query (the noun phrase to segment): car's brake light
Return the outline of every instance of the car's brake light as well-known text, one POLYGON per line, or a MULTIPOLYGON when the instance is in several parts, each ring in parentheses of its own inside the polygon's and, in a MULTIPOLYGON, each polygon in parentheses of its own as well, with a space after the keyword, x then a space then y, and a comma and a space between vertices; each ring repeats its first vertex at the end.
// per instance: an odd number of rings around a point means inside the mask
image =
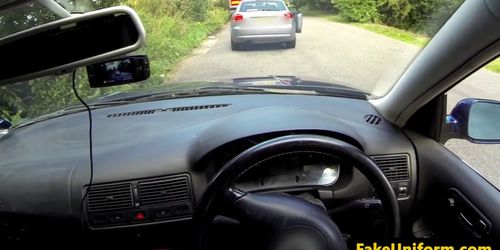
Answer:
POLYGON ((233 21, 238 22, 244 21, 243 20, 243 15, 239 14, 235 14, 233 17, 233 21))
POLYGON ((286 17, 290 20, 292 20, 294 17, 293 13, 289 12, 288 12, 284 14, 285 16, 286 17))

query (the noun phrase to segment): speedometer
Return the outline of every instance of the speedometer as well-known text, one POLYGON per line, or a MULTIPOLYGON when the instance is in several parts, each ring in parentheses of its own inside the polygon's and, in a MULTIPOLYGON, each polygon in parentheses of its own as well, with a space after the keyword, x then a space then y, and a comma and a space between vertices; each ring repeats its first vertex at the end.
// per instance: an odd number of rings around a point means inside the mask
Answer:
POLYGON ((340 168, 338 163, 334 164, 318 164, 304 165, 302 175, 303 182, 308 183, 312 185, 323 185, 328 186, 334 184, 338 180, 340 168))
POLYGON ((305 187, 326 186, 330 186, 336 183, 340 175, 340 163, 334 156, 312 152, 294 152, 269 158, 263 161, 246 173, 236 181, 236 186, 246 191, 270 189, 280 189, 305 187))

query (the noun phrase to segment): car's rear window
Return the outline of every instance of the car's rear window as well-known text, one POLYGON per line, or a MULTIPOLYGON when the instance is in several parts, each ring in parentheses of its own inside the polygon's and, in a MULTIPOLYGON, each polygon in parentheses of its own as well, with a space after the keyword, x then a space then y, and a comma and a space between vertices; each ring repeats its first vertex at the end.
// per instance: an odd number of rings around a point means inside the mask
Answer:
POLYGON ((287 10, 283 2, 279 1, 253 1, 251 2, 243 2, 240 9, 240 12, 245 12, 264 11, 283 11, 287 10))

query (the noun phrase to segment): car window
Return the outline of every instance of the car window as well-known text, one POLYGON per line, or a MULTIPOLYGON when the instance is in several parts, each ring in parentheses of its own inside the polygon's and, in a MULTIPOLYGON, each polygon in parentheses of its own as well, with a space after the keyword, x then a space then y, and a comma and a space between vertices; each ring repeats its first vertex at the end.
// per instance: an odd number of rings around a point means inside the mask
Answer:
MULTIPOLYGON (((451 139, 444 145, 450 150, 466 162, 493 185, 500 189, 500 145, 482 144, 477 144, 461 139, 451 139)), ((461 100, 467 98, 476 98, 500 101, 500 66, 494 63, 487 66, 469 77, 447 93, 448 97, 447 110, 449 114, 454 106, 461 100)))
MULTIPOLYGON (((152 88, 163 88, 171 90, 190 89, 195 83, 200 87, 215 84, 228 86, 241 82, 240 78, 253 79, 251 84, 268 85, 283 85, 283 78, 294 79, 294 89, 306 84, 311 89, 327 87, 333 91, 340 85, 365 93, 368 98, 379 98, 387 93, 419 52, 460 5, 464 0, 453 0, 453 4, 438 1, 430 5, 416 1, 408 6, 403 15, 395 14, 402 11, 397 4, 373 5, 373 1, 313 1, 309 3, 297 0, 248 0, 242 1, 212 0, 208 1, 162 0, 147 1, 127 0, 46 0, 42 1, 17 1, 15 8, 0 8, 0 38, 62 18, 60 6, 68 13, 75 15, 116 5, 125 5, 133 8, 141 19, 147 34, 146 45, 136 54, 145 54, 149 57, 151 77, 139 84, 131 84, 101 89, 81 89, 82 97, 87 100, 109 100, 109 96, 139 94, 152 88), (237 3, 243 15, 228 18, 237 3), (289 11, 288 6, 300 10, 304 13, 282 13, 274 11, 289 11)), ((54 77, 50 76, 0 87, 0 116, 16 124, 74 105, 74 98, 70 97, 68 77, 54 77), (39 101, 41 96, 48 100, 39 101)), ((84 69, 77 72, 78 85, 84 88, 86 73, 84 69)), ((69 46, 65 53, 77 48, 69 46)))
POLYGON ((285 5, 281 2, 277 1, 260 1, 256 2, 243 2, 241 8, 240 7, 240 12, 245 12, 264 11, 285 11, 286 9, 285 5))

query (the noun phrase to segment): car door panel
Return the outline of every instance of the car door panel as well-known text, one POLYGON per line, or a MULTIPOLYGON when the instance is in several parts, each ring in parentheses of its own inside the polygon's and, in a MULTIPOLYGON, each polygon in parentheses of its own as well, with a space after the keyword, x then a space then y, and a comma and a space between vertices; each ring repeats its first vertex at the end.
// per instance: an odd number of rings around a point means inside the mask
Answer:
POLYGON ((500 213, 498 213, 500 206, 500 192, 466 163, 440 144, 433 140, 407 130, 407 134, 414 144, 418 160, 418 181, 416 205, 423 216, 430 216, 435 225, 441 225, 435 234, 462 240, 463 237, 489 239, 500 242, 500 213))
POLYGON ((296 31, 297 33, 301 33, 302 32, 303 22, 303 13, 299 12, 297 12, 296 14, 295 12, 296 20, 296 31))

